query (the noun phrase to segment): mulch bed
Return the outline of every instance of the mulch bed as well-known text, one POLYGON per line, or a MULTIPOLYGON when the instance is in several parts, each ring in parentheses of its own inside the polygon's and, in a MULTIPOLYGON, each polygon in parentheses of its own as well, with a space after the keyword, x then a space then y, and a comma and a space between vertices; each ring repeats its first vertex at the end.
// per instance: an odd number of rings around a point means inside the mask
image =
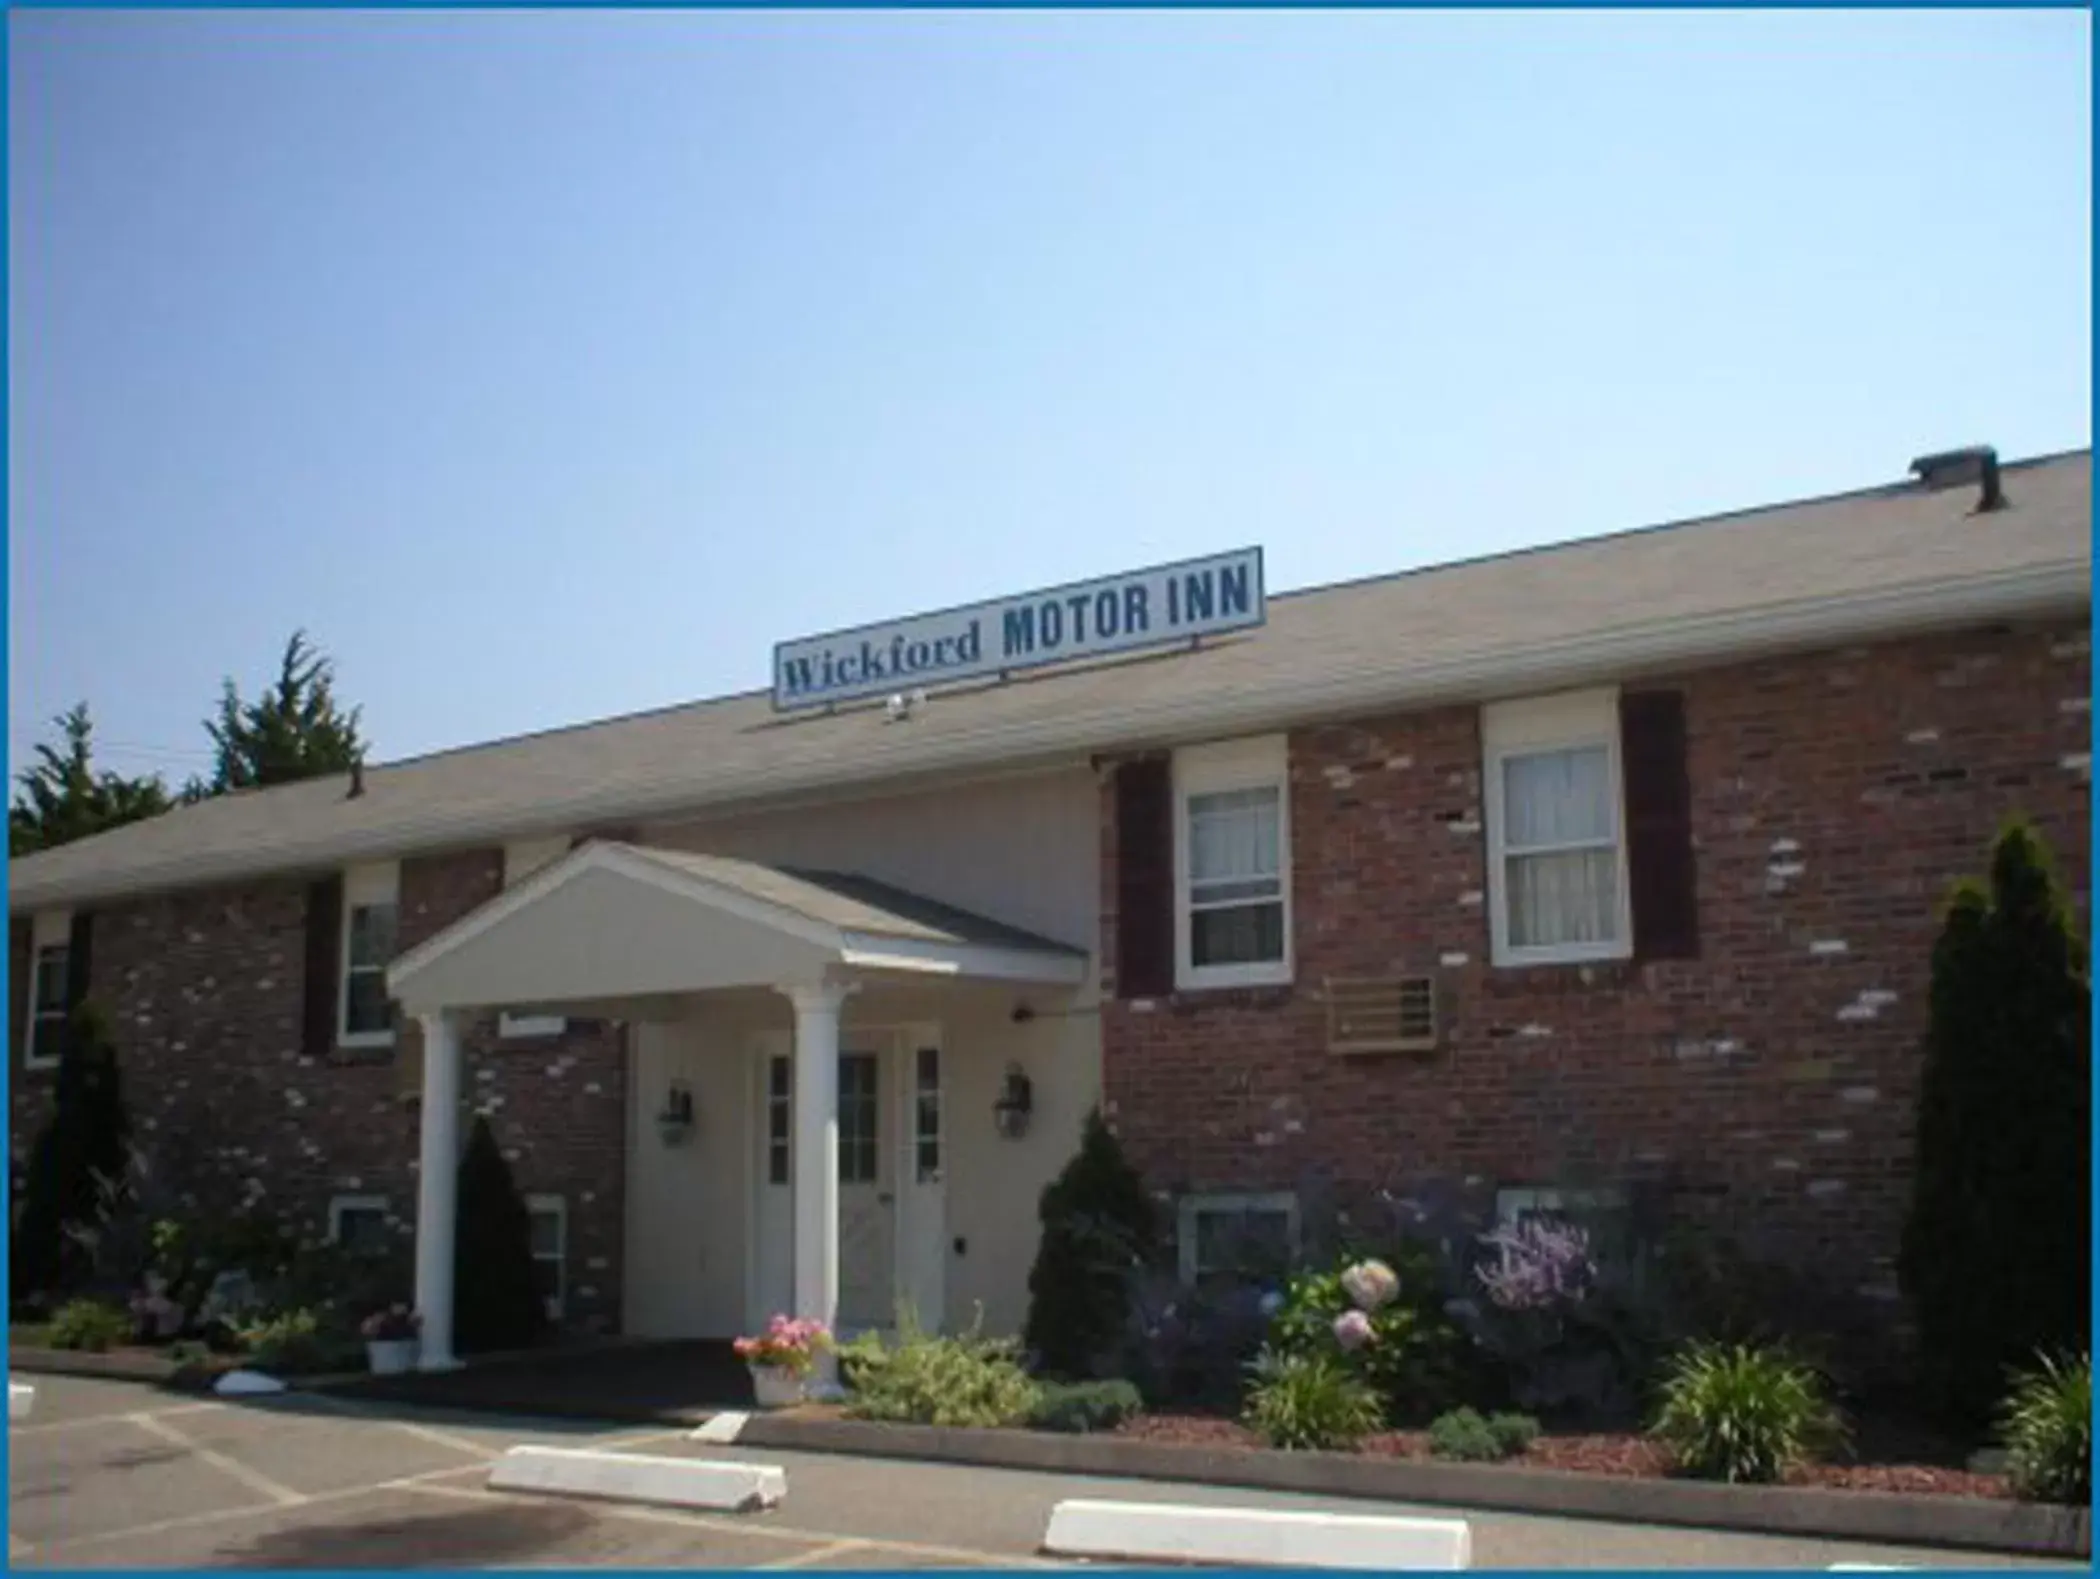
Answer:
MULTIPOLYGON (((2004 1477, 1940 1464, 1851 1461, 1805 1466, 1788 1476, 1787 1484, 1834 1489, 2006 1498, 2011 1494, 2004 1477)), ((1633 1433, 1544 1434, 1522 1454, 1504 1462, 1516 1467, 1662 1479, 1673 1472, 1667 1456, 1650 1440, 1633 1433)), ((1239 1422, 1215 1416, 1163 1413, 1144 1415, 1124 1423, 1116 1434, 1147 1442, 1218 1449, 1262 1450, 1262 1440, 1239 1422)), ((1432 1459, 1426 1432, 1387 1432, 1368 1438, 1361 1452, 1422 1461, 1432 1459)))

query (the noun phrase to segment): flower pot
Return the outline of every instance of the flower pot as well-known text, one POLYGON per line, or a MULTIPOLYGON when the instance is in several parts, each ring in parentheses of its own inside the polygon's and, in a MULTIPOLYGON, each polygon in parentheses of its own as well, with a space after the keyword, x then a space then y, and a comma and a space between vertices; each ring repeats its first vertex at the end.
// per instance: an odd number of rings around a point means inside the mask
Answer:
POLYGON ((419 1339, 412 1337, 403 1339, 369 1341, 367 1345, 370 1372, 380 1375, 399 1374, 414 1370, 419 1354, 419 1339))
POLYGON ((748 1367, 752 1379, 756 1403, 760 1408, 782 1408, 801 1402, 804 1395, 804 1379, 786 1367, 754 1365, 748 1367))

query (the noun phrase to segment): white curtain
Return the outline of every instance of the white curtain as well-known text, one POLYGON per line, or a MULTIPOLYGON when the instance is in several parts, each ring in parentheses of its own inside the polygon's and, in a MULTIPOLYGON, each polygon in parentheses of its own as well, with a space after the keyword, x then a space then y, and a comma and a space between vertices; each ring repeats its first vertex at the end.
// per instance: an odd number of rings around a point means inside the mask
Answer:
POLYGON ((1613 941, 1617 925, 1615 841, 1617 820, 1612 802, 1608 757, 1604 748, 1596 747, 1509 757, 1503 763, 1503 800, 1509 934, 1512 946, 1533 947, 1613 941))
POLYGON ((1279 892, 1280 858, 1280 820, 1277 790, 1270 788, 1191 796, 1189 803, 1191 897, 1198 902, 1269 897, 1279 892))

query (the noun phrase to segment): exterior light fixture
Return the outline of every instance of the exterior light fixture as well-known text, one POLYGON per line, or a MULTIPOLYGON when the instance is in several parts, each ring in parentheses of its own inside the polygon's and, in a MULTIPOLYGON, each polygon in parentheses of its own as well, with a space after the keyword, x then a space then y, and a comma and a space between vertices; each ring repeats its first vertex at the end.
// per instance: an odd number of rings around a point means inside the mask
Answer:
POLYGON ((994 1115, 999 1135, 1009 1139, 1017 1139, 1026 1132, 1032 1112, 1033 1103, 1032 1082, 1017 1063, 1008 1067, 1002 1087, 994 1105, 994 1115))
POLYGON ((695 1123, 694 1104, 691 1090, 682 1082, 674 1081, 667 1092, 664 1105, 656 1120, 660 1139, 666 1147, 682 1147, 691 1136, 695 1123))

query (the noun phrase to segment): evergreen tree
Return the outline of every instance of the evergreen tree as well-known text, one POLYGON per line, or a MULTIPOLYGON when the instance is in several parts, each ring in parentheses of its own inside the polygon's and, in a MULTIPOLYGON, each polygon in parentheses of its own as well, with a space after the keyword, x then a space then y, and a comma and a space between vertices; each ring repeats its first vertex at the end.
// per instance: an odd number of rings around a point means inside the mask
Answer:
POLYGON ((91 1269, 89 1252, 74 1240, 71 1230, 99 1226, 107 1206, 101 1181, 120 1184, 130 1178, 130 1124, 122 1096, 115 1049, 106 1021, 95 1006, 83 1002, 74 1012, 60 1057, 53 1111, 33 1148, 10 1245, 10 1283, 14 1298, 62 1293, 76 1287, 91 1269))
POLYGON ((459 1168, 455 1257, 455 1342, 461 1353, 492 1352, 529 1347, 540 1334, 546 1313, 536 1286, 529 1213, 486 1117, 477 1118, 459 1168))
POLYGON ((86 702, 52 720, 61 733, 61 744, 43 743, 36 746, 36 764, 18 776, 19 788, 9 812, 10 855, 19 856, 69 843, 123 824, 158 815, 171 807, 165 787, 157 776, 130 778, 110 772, 96 773, 92 759, 92 724, 86 702))
POLYGON ((1090 1376, 1121 1345, 1128 1319, 1131 1277, 1156 1251, 1156 1227, 1152 1202, 1099 1110, 1088 1113, 1079 1150, 1039 1199, 1040 1242, 1029 1282, 1031 1301, 1024 1340, 1046 1374, 1073 1377, 1090 1376))
POLYGON ((2004 1393, 2008 1367, 2030 1363, 2037 1348, 2089 1348, 2090 1190, 2090 1002, 2083 950, 2041 840, 2029 826, 2014 822, 1995 844, 1988 887, 1969 880, 1955 888, 1934 953, 1912 1202, 1899 1257, 1900 1280, 1916 1316, 1926 1383, 1933 1402, 1952 1419, 1980 1423, 2004 1393))
POLYGON ((276 685, 252 702, 244 702, 230 676, 225 682, 217 719, 205 722, 218 754, 211 793, 274 785, 348 771, 364 752, 359 730, 361 708, 341 709, 335 699, 333 662, 313 648, 302 631, 294 633, 286 645, 276 685))

